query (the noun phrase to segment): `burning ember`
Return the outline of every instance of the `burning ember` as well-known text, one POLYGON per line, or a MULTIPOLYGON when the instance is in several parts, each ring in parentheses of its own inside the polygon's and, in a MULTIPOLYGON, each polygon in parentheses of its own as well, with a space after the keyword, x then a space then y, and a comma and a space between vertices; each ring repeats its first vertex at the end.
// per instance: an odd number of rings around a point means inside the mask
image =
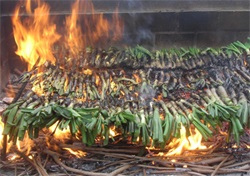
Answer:
MULTIPOLYGON (((9 105, 2 115, 4 123, 0 122, 0 131, 9 141, 7 150, 17 146, 16 153, 21 156, 28 156, 33 147, 37 148, 48 156, 52 157, 57 164, 79 174, 90 175, 87 173, 70 169, 59 159, 59 155, 47 149, 51 149, 61 152, 67 152, 80 159, 87 157, 87 152, 99 149, 92 149, 88 146, 102 146, 117 145, 124 142, 135 147, 147 147, 149 153, 162 149, 155 155, 166 157, 197 156, 196 152, 213 150, 217 144, 211 144, 214 135, 221 131, 231 141, 240 146, 240 137, 249 128, 250 100, 249 83, 250 79, 249 68, 250 63, 249 42, 244 44, 238 41, 217 50, 209 48, 202 50, 196 48, 166 49, 151 51, 141 46, 122 48, 111 47, 102 49, 99 46, 106 46, 111 41, 117 41, 123 37, 123 23, 118 13, 118 8, 111 19, 106 18, 103 14, 94 14, 94 5, 88 1, 75 1, 72 6, 71 15, 65 17, 64 31, 60 33, 54 19, 50 18, 50 6, 44 2, 26 0, 25 6, 17 5, 12 19, 14 36, 17 46, 16 54, 28 64, 27 72, 23 73, 16 83, 24 87, 28 85, 31 89, 20 89, 18 98, 9 105), (37 147, 40 135, 46 144, 37 147), (73 146, 75 142, 81 142, 80 146, 73 146), (66 147, 62 144, 72 144, 71 147, 66 147), (90 9, 93 14, 84 13, 90 9), (85 12, 80 16, 79 11, 85 12)), ((193 167, 191 163, 182 163, 176 160, 170 162, 164 161, 150 160, 154 166, 157 162, 167 166, 180 165, 185 171, 193 167)), ((35 167, 41 173, 45 172, 37 158, 39 154, 34 153, 27 161, 36 163, 35 167)), ((7 141, 0 136, 1 144, 0 148, 4 148, 1 141, 7 141)), ((16 156, 12 155, 9 160, 15 160, 16 156)), ((209 171, 215 168, 207 166, 209 171)), ((221 160, 227 161, 228 157, 221 160)), ((130 168, 130 164, 124 168, 130 168)), ((212 171, 213 175, 218 171, 212 171)), ((102 150, 98 154, 103 154, 102 150)))

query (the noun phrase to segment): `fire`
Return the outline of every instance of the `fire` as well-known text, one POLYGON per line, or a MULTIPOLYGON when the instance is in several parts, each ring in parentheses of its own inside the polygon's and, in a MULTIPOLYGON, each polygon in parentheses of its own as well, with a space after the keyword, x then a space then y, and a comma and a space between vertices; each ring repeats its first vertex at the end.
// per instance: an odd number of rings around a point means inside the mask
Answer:
POLYGON ((49 129, 51 132, 55 132, 53 136, 54 136, 55 139, 58 139, 63 141, 64 140, 69 139, 71 135, 69 127, 68 127, 65 129, 63 131, 58 128, 57 127, 57 123, 56 123, 49 128, 49 129))
POLYGON ((33 85, 32 90, 33 91, 38 95, 42 96, 43 94, 43 82, 40 82, 35 85, 33 85))
POLYGON ((179 139, 173 139, 173 140, 169 145, 170 149, 171 148, 167 154, 166 155, 166 156, 179 155, 183 154, 184 151, 187 150, 206 149, 207 147, 201 144, 202 139, 202 135, 200 133, 197 129, 195 129, 195 133, 191 133, 191 134, 187 139, 186 134, 186 130, 184 126, 182 124, 180 132, 181 136, 179 139))
POLYGON ((70 49, 73 55, 74 53, 74 55, 78 54, 78 51, 84 46, 82 38, 82 34, 80 25, 79 24, 78 14, 79 12, 79 0, 77 0, 72 6, 72 12, 70 17, 69 15, 66 19, 66 28, 67 32, 66 39, 67 42, 65 43, 70 49))
POLYGON ((105 45, 109 39, 115 41, 119 40, 122 36, 123 32, 123 22, 118 15, 118 8, 115 9, 114 14, 110 22, 103 14, 97 14, 91 1, 87 1, 85 0, 81 1, 77 0, 72 6, 72 11, 71 15, 66 18, 66 33, 65 38, 66 44, 65 42, 66 47, 70 50, 73 55, 77 54, 82 48, 88 45, 95 45, 100 43, 105 45), (83 12, 83 15, 79 16, 79 12, 83 12), (113 36, 109 35, 112 34, 113 36))
MULTIPOLYGON (((3 144, 3 137, 2 133, 4 128, 4 123, 0 120, 0 148, 1 150, 3 146, 2 142, 3 144)), ((1 117, 0 115, 0 119, 2 119, 1 117)))
MULTIPOLYGON (((17 5, 12 19, 14 36, 17 46, 16 54, 20 56, 25 61, 28 63, 28 71, 36 64, 38 66, 42 64, 47 60, 54 64, 56 60, 53 54, 52 48, 54 47, 55 43, 59 41, 60 37, 56 30, 56 25, 52 21, 50 17, 50 8, 48 4, 39 0, 34 1, 26 0, 24 9, 22 5, 17 5), (23 12, 27 14, 27 16, 22 16, 23 12), (34 5, 36 5, 36 9, 33 9, 34 5)), ((61 34, 65 37, 60 40, 61 44, 59 45, 64 45, 70 52, 69 60, 76 58, 77 54, 84 49, 87 45, 106 44, 110 41, 117 41, 122 37, 123 31, 123 23, 118 14, 118 8, 114 9, 114 14, 112 20, 108 20, 103 14, 97 14, 91 1, 84 1, 76 0, 72 7, 71 15, 66 17, 65 22, 65 34, 61 34), (82 16, 78 14, 82 12, 82 16)))
POLYGON ((43 64, 47 60, 53 63, 56 61, 52 53, 52 46, 60 37, 56 32, 56 25, 51 23, 49 17, 49 6, 45 3, 40 3, 40 1, 36 2, 37 6, 34 10, 34 12, 31 11, 31 0, 26 0, 26 8, 25 12, 29 14, 29 16, 24 18, 25 17, 21 17, 22 10, 21 5, 17 5, 16 9, 15 9, 13 18, 12 18, 14 38, 17 45, 17 49, 16 54, 18 55, 28 63, 28 70, 30 70, 35 64, 39 65, 43 64))
POLYGON ((114 126, 109 129, 109 133, 111 138, 115 136, 116 135, 115 126, 114 126))
POLYGON ((26 133, 23 140, 21 141, 18 140, 16 145, 18 150, 27 154, 29 154, 31 150, 34 145, 34 144, 33 140, 29 138, 28 134, 26 133))
MULTIPOLYGON (((23 141, 19 141, 19 139, 16 144, 17 149, 22 152, 26 154, 29 154, 31 150, 34 145, 34 144, 33 140, 30 139, 28 135, 29 134, 25 134, 23 141)), ((0 151, 3 147, 3 137, 2 133, 4 128, 4 124, 0 119, 0 151)), ((8 160, 14 160, 20 156, 16 155, 18 154, 12 153, 8 155, 8 160)), ((7 143, 6 153, 10 151, 12 146, 13 146, 13 143, 11 142, 9 143, 7 143)), ((1 115, 0 118, 1 120, 1 115)))
POLYGON ((86 152, 84 152, 80 150, 75 151, 70 148, 62 148, 68 151, 72 154, 78 158, 80 158, 86 156, 86 152))

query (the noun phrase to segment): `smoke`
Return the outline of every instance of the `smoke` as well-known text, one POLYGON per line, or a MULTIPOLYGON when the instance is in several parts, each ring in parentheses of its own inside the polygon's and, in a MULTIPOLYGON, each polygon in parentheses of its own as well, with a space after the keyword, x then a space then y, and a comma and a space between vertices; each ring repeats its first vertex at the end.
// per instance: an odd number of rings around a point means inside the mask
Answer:
POLYGON ((124 41, 129 45, 144 44, 151 45, 154 40, 154 36, 151 30, 150 29, 150 25, 152 24, 153 20, 152 16, 144 11, 143 9, 143 5, 141 1, 128 0, 127 3, 128 3, 128 7, 129 13, 124 18, 125 23, 124 36, 124 41))

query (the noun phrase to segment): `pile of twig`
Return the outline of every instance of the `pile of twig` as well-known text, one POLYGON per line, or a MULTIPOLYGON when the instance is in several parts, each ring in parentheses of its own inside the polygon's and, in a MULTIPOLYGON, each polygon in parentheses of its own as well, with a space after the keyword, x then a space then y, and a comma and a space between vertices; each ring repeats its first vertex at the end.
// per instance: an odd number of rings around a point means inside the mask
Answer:
POLYGON ((27 131, 31 138, 37 138, 39 131, 55 124, 62 130, 69 127, 72 135, 80 136, 84 144, 93 145, 97 138, 103 146, 108 144, 110 129, 115 127, 117 133, 122 134, 123 138, 130 138, 133 143, 156 146, 164 148, 172 138, 179 138, 181 127, 185 126, 187 135, 191 133, 192 126, 198 129, 204 139, 208 139, 214 133, 218 133, 218 128, 224 124, 228 125, 227 131, 229 135, 233 134, 235 140, 239 144, 239 137, 250 124, 249 116, 250 112, 250 94, 249 90, 250 78, 249 70, 250 62, 249 43, 234 42, 228 46, 217 50, 209 48, 204 50, 194 48, 174 50, 164 50, 151 52, 140 46, 123 50, 119 50, 113 47, 108 50, 104 50, 89 48, 79 53, 78 57, 73 58, 58 51, 56 66, 48 62, 23 74, 17 82, 30 85, 33 89, 25 91, 15 103, 10 104, 3 114, 5 125, 3 135, 9 135, 9 140, 15 143, 17 139, 22 140, 27 131))
POLYGON ((225 148, 224 142, 220 141, 213 147, 203 150, 186 151, 186 154, 179 156, 159 156, 159 153, 168 152, 165 150, 154 150, 148 151, 139 146, 117 145, 107 146, 106 148, 92 147, 87 147, 81 144, 60 144, 55 147, 58 151, 54 151, 47 146, 45 149, 40 150, 39 143, 36 149, 31 151, 29 155, 16 149, 11 150, 19 156, 15 160, 2 162, 0 166, 1 170, 0 173, 4 175, 9 170, 11 170, 11 174, 20 175, 35 175, 39 174, 44 176, 49 175, 72 175, 76 174, 85 175, 102 175, 102 176, 123 174, 121 175, 150 175, 155 174, 164 175, 168 174, 175 175, 181 174, 203 176, 203 175, 234 174, 239 173, 244 174, 249 173, 250 168, 249 149, 236 148, 238 149, 229 147, 225 148), (76 157, 76 154, 72 154, 68 152, 67 148, 75 152, 85 152, 85 156, 76 157))

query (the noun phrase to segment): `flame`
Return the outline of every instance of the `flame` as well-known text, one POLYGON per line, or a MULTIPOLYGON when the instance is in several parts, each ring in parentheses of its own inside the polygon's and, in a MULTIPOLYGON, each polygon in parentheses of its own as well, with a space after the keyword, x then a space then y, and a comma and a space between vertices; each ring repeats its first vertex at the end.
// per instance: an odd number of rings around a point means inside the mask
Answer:
POLYGON ((17 147, 19 151, 23 152, 27 154, 29 154, 31 150, 34 145, 34 141, 31 139, 30 139, 28 134, 26 133, 23 140, 21 141, 18 140, 16 144, 17 147))
POLYGON ((12 161, 20 157, 16 154, 14 153, 13 153, 8 156, 8 160, 11 160, 12 161))
POLYGON ((53 135, 55 139, 64 141, 65 140, 69 139, 71 135, 70 131, 69 126, 65 129, 63 130, 59 130, 61 129, 57 128, 57 123, 54 124, 50 127, 49 128, 50 131, 53 132, 55 131, 54 135, 53 135))
POLYGON ((52 46, 60 37, 56 32, 56 25, 52 24, 49 19, 49 6, 45 3, 40 3, 40 1, 35 1, 37 2, 37 6, 32 13, 31 6, 31 0, 26 0, 26 12, 30 15, 27 17, 21 19, 21 5, 17 5, 17 6, 14 12, 14 16, 12 18, 14 38, 17 45, 17 49, 16 54, 18 55, 28 63, 28 70, 30 70, 38 61, 37 66, 43 64, 47 59, 53 63, 56 61, 52 53, 52 46))
POLYGON ((82 38, 82 34, 80 25, 79 24, 78 14, 79 12, 79 0, 77 0, 72 6, 72 12, 70 17, 69 15, 66 19, 66 28, 67 32, 66 39, 67 43, 66 44, 70 49, 72 53, 76 55, 80 49, 81 48, 84 46, 82 38))
MULTIPOLYGON (((3 146, 2 142, 3 144, 3 135, 2 135, 4 127, 4 123, 0 120, 0 148, 1 150, 3 146)), ((1 117, 0 115, 0 119, 3 119, 1 117)))
MULTIPOLYGON (((55 43, 60 40, 60 36, 56 31, 56 25, 52 21, 50 17, 50 8, 48 4, 39 0, 32 1, 30 0, 25 0, 25 9, 21 4, 17 5, 12 18, 14 38, 16 42, 17 46, 16 54, 20 56, 25 61, 28 63, 28 70, 32 69, 34 65, 38 66, 42 64, 47 60, 54 64, 55 64, 56 60, 53 54, 53 48, 55 43), (27 14, 27 16, 22 16, 23 12, 27 14)), ((78 53, 84 49, 87 45, 106 44, 111 41, 117 41, 122 37, 123 31, 123 23, 118 14, 118 8, 115 8, 112 20, 107 18, 102 14, 96 13, 93 5, 91 1, 77 0, 72 5, 71 15, 67 16, 65 20, 65 34, 63 34, 64 38, 62 38, 63 45, 70 51, 69 54, 68 60, 76 58, 78 53)))
POLYGON ((62 148, 68 151, 72 154, 78 158, 80 158, 86 156, 86 152, 84 152, 80 150, 75 151, 70 148, 62 148))
POLYGON ((40 82, 32 86, 32 91, 34 91, 37 95, 41 96, 44 95, 43 86, 43 82, 40 82))
POLYGON ((195 133, 191 133, 191 134, 187 139, 186 134, 186 130, 184 126, 182 124, 180 132, 181 136, 181 137, 177 139, 173 139, 173 140, 169 145, 170 149, 171 148, 167 154, 166 155, 166 156, 179 155, 183 154, 184 151, 187 150, 206 149, 207 147, 201 144, 202 138, 202 136, 199 131, 195 128, 195 133), (175 147, 176 146, 178 147, 175 147))
POLYGON ((118 14, 119 10, 118 11, 118 6, 115 10, 115 12, 113 16, 113 25, 111 25, 115 28, 113 28, 114 30, 114 34, 113 39, 114 41, 118 41, 122 36, 124 31, 123 32, 124 26, 123 21, 121 20, 118 14))
POLYGON ((115 136, 116 134, 115 126, 111 127, 110 126, 109 133, 109 134, 111 138, 115 136))
MULTIPOLYGON (((23 141, 21 141, 17 140, 16 146, 18 150, 26 154, 29 154, 31 150, 34 145, 34 144, 33 140, 30 139, 27 133, 26 133, 24 137, 23 141)), ((0 119, 0 151, 3 147, 3 137, 2 133, 4 128, 4 124, 0 119)), ((16 155, 18 154, 12 153, 8 155, 8 160, 14 160, 20 156, 16 155)), ((8 153, 13 145, 13 143, 11 142, 9 143, 7 143, 7 145, 6 152, 8 153)), ((1 120, 1 115, 0 118, 1 120)))
POLYGON ((70 48, 69 49, 73 55, 76 55, 81 49, 87 45, 95 45, 100 43, 105 44, 110 40, 117 41, 122 37, 123 31, 123 26, 124 28, 123 22, 118 15, 118 8, 115 9, 114 14, 111 21, 105 18, 103 14, 97 14, 91 1, 83 0, 82 1, 76 0, 72 7, 72 12, 70 16, 66 17, 66 29, 65 42, 66 48, 70 48), (83 12, 83 15, 79 16, 79 12, 83 12), (110 36, 111 33, 114 36, 110 36))

